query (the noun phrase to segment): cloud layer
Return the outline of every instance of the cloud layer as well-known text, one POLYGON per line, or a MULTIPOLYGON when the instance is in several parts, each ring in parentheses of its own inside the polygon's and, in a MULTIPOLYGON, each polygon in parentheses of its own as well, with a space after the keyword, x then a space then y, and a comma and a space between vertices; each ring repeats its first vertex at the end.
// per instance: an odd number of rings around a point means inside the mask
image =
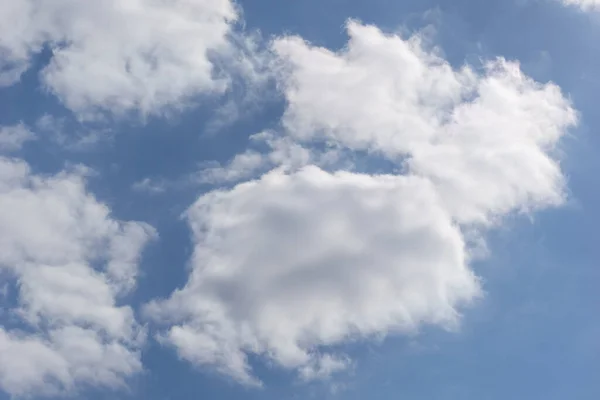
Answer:
POLYGON ((276 75, 288 105, 279 131, 259 135, 272 149, 259 161, 251 150, 238 160, 254 159, 250 169, 234 160, 217 174, 225 182, 270 164, 280 166, 256 179, 203 195, 186 213, 196 244, 188 283, 168 299, 151 303, 146 313, 167 326, 160 338, 176 348, 180 356, 197 365, 210 366, 246 384, 261 384, 248 365, 247 354, 261 355, 275 365, 297 372, 304 379, 322 378, 347 367, 351 360, 331 347, 369 338, 416 331, 425 323, 453 328, 459 321, 461 307, 480 295, 479 281, 468 265, 474 248, 466 234, 480 236, 512 212, 530 212, 563 203, 564 181, 557 158, 557 145, 569 127, 577 123, 577 116, 556 85, 536 83, 521 72, 517 63, 494 59, 478 70, 473 67, 453 68, 434 50, 425 47, 419 35, 406 39, 352 21, 347 25, 350 39, 345 49, 335 52, 311 45, 297 37, 276 38, 272 48, 278 59, 276 75), (355 163, 346 171, 338 171, 346 154, 365 155, 394 164, 403 175, 372 175, 361 173, 355 163))

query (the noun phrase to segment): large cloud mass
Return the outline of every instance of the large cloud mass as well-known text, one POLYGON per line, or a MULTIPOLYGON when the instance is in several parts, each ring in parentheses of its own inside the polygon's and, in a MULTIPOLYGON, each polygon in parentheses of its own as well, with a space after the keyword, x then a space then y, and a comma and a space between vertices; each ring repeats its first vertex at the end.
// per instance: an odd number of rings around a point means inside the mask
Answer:
POLYGON ((203 91, 222 90, 224 82, 213 74, 213 65, 210 60, 210 52, 220 50, 227 46, 227 36, 231 23, 238 17, 231 0, 101 0, 89 1, 67 0, 0 0, 0 85, 13 84, 29 66, 32 59, 46 44, 53 50, 49 65, 41 72, 43 82, 70 108, 84 117, 93 116, 98 110, 119 113, 136 110, 144 114, 155 113, 165 106, 176 107, 189 97, 203 91))
MULTIPOLYGON (((149 304, 147 312, 169 326, 161 337, 176 348, 180 356, 198 365, 210 365, 244 383, 259 384, 246 361, 247 354, 257 354, 310 380, 344 369, 349 360, 330 346, 370 337, 417 330, 423 324, 451 326, 458 322, 461 307, 481 293, 478 281, 469 265, 472 250, 464 232, 480 234, 501 221, 501 217, 512 212, 527 212, 562 203, 564 180, 554 153, 558 141, 577 120, 574 112, 555 84, 538 84, 522 74, 518 65, 498 58, 479 70, 468 67, 456 70, 435 52, 425 49, 417 35, 409 39, 385 35, 376 28, 352 22, 348 26, 350 40, 345 50, 334 52, 311 45, 296 37, 282 37, 272 45, 279 59, 278 80, 288 103, 279 140, 268 134, 271 147, 302 150, 307 156, 281 161, 282 166, 255 180, 203 195, 185 214, 193 231, 195 249, 189 282, 168 299, 149 304), (364 154, 394 163, 405 175, 371 175, 355 172, 332 172, 311 164, 324 144, 334 152, 364 154)), ((272 153, 265 156, 270 163, 279 158, 272 153)))
POLYGON ((34 175, 25 162, 0 156, 0 277, 17 282, 0 299, 4 327, 0 324, 0 388, 16 396, 44 393, 54 395, 78 389, 83 385, 117 387, 133 374, 142 370, 139 350, 145 335, 129 306, 120 304, 119 299, 133 288, 136 280, 138 257, 145 243, 155 235, 153 229, 142 223, 120 222, 111 218, 107 207, 86 193, 82 171, 66 172, 48 177, 34 175))
POLYGON ((158 310, 166 317, 175 316, 189 322, 170 330, 168 337, 179 349, 182 356, 192 361, 210 363, 244 381, 250 381, 243 351, 267 354, 282 366, 302 369, 311 374, 320 372, 324 355, 315 354, 315 345, 335 344, 352 336, 365 337, 388 331, 405 331, 414 329, 422 323, 453 324, 457 319, 456 304, 470 300, 478 291, 477 282, 468 268, 461 234, 441 207, 430 183, 418 177, 388 176, 374 177, 349 173, 330 174, 316 167, 308 167, 289 175, 276 169, 257 181, 241 184, 228 192, 214 192, 202 197, 187 213, 197 246, 193 261, 194 271, 187 285, 158 310))

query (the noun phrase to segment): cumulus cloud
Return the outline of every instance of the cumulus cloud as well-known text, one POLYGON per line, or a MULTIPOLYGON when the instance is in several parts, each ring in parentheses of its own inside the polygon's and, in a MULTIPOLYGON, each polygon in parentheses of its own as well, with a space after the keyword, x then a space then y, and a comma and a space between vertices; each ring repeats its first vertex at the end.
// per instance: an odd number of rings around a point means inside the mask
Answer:
POLYGON ((135 286, 140 253, 144 245, 156 234, 152 228, 142 223, 117 221, 111 217, 109 209, 86 192, 83 170, 66 171, 54 176, 39 176, 32 173, 25 162, 8 158, 0 158, 0 271, 16 283, 18 302, 9 310, 10 326, 5 318, 0 325, 0 389, 16 396, 43 394, 57 395, 76 390, 83 385, 117 387, 123 385, 127 378, 142 370, 139 351, 145 336, 144 329, 136 322, 132 308, 119 300, 135 286))
POLYGON ((0 33, 0 84, 14 84, 22 72, 28 69, 34 56, 47 46, 52 50, 51 60, 41 73, 44 84, 63 101, 65 105, 83 117, 93 117, 97 111, 109 111, 117 114, 137 110, 143 114, 159 113, 163 107, 180 107, 183 101, 199 93, 221 91, 226 87, 225 79, 214 74, 211 53, 226 49, 231 25, 238 17, 236 9, 230 0, 176 0, 167 2, 154 0, 101 0, 90 2, 71 0, 0 0, 0 33))
POLYGON ((0 151, 10 152, 13 151, 18 150, 28 141, 35 139, 35 135, 23 124, 21 123, 16 125, 0 127, 0 151))
POLYGON ((516 63, 500 59, 488 62, 480 72, 468 66, 456 70, 435 52, 424 49, 418 34, 406 40, 396 36, 385 36, 377 28, 350 22, 348 28, 350 40, 346 49, 337 53, 309 45, 297 37, 283 38, 273 44, 283 63, 281 82, 288 104, 283 123, 287 133, 300 142, 334 142, 351 149, 366 151, 403 165, 413 174, 429 178, 437 187, 452 216, 462 223, 486 223, 491 217, 518 209, 531 209, 561 203, 564 184, 558 163, 552 158, 557 143, 568 127, 576 123, 576 114, 555 84, 539 84, 523 74, 516 63))
POLYGON ((187 285, 165 303, 150 306, 150 314, 189 321, 168 331, 167 338, 177 346, 182 357, 192 361, 211 364, 245 382, 253 382, 247 370, 244 351, 268 354, 274 361, 287 368, 302 368, 307 376, 319 374, 312 370, 332 363, 331 354, 317 354, 314 346, 334 344, 352 337, 367 337, 389 331, 412 331, 422 323, 454 324, 457 317, 456 305, 468 301, 478 293, 477 281, 467 266, 463 240, 459 231, 441 208, 429 181, 416 177, 394 176, 374 177, 349 173, 331 174, 311 165, 291 175, 276 169, 257 181, 240 184, 230 191, 215 191, 200 198, 187 214, 197 246, 192 263, 194 270, 187 285))
POLYGON ((174 347, 181 357, 196 365, 209 366, 250 386, 261 384, 248 364, 247 354, 263 356, 271 364, 297 372, 304 379, 317 379, 339 371, 352 362, 336 347, 347 342, 416 331, 425 324, 453 328, 460 322, 460 310, 481 294, 480 283, 468 264, 476 253, 477 240, 510 212, 528 212, 561 204, 564 198, 564 180, 556 156, 559 140, 576 121, 576 114, 555 84, 538 84, 520 72, 518 64, 501 59, 490 61, 483 69, 453 67, 434 50, 425 47, 418 34, 408 39, 382 33, 379 29, 350 21, 348 46, 337 52, 310 45, 298 37, 283 37, 274 41, 273 49, 278 58, 277 80, 288 104, 280 131, 258 135, 271 146, 262 157, 277 168, 256 179, 202 195, 186 214, 195 244, 188 283, 167 299, 150 303, 146 309, 148 315, 167 325, 160 339, 174 347), (322 161, 329 148, 334 156, 345 153, 364 154, 396 165, 400 175, 371 175, 340 170, 340 164, 322 161))

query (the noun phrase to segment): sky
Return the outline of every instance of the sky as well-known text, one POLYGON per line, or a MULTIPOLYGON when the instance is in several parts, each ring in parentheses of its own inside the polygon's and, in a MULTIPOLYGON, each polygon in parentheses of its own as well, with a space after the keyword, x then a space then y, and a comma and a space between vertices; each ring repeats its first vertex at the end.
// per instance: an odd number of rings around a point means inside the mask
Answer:
POLYGON ((54 399, 397 400, 599 399, 600 391, 600 320, 598 316, 600 193, 600 115, 597 110, 600 87, 600 1, 596 0, 306 0, 302 1, 248 0, 0 0, 0 399, 54 399))

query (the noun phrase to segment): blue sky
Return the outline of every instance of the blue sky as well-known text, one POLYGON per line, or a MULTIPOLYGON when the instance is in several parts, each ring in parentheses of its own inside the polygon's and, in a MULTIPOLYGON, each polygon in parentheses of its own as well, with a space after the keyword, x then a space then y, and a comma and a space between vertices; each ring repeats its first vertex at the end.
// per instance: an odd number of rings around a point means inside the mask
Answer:
POLYGON ((600 2, 590 1, 533 0, 475 1, 308 0, 300 2, 210 0, 99 2, 0 0, 0 239, 0 398, 237 399, 596 399, 600 397, 598 226, 600 119, 596 109, 600 83, 600 2))

